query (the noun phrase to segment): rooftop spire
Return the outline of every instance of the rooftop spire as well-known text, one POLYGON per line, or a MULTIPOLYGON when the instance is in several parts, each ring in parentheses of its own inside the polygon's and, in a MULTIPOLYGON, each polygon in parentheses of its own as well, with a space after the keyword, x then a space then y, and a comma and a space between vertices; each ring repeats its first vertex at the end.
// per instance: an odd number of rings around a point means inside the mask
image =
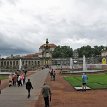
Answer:
POLYGON ((48 41, 48 37, 46 40, 46 44, 50 43, 48 41))

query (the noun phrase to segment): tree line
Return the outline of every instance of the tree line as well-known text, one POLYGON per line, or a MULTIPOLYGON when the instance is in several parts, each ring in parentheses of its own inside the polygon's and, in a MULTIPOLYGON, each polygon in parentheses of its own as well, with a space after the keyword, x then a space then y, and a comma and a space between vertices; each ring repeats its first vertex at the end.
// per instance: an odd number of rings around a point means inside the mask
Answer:
MULTIPOLYGON (((82 58, 84 54, 86 57, 91 57, 100 56, 101 55, 101 51, 104 49, 107 49, 107 47, 103 46, 96 46, 92 47, 88 45, 87 46, 83 46, 80 48, 75 49, 77 50, 78 55, 79 59, 81 56, 82 58)), ((52 57, 55 58, 66 58, 73 57, 73 52, 75 51, 71 48, 69 47, 71 46, 57 46, 53 52, 52 53, 52 57)))

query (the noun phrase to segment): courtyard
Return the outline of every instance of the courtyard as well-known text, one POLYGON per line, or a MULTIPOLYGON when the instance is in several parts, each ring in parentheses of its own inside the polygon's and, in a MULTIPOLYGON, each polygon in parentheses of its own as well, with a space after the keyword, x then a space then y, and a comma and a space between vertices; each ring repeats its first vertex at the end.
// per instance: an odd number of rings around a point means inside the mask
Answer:
MULTIPOLYGON (((17 107, 18 104, 22 107, 23 105, 29 107, 44 107, 44 100, 42 95, 41 94, 41 87, 44 82, 46 81, 49 85, 52 91, 52 100, 50 103, 50 107, 86 107, 107 107, 106 98, 107 100, 107 92, 106 85, 107 87, 106 80, 107 75, 106 73, 94 74, 88 74, 88 81, 89 81, 88 85, 92 88, 90 89, 92 90, 87 90, 86 92, 74 90, 74 86, 81 86, 81 75, 71 75, 73 76, 62 75, 60 74, 60 70, 56 70, 56 79, 55 81, 51 81, 49 73, 46 77, 45 75, 45 79, 43 81, 41 77, 40 79, 39 73, 41 75, 42 72, 48 73, 47 71, 49 71, 48 69, 44 69, 43 71, 39 70, 31 75, 32 80, 34 87, 32 94, 31 99, 26 99, 26 95, 27 93, 23 91, 25 90, 24 87, 20 88, 17 91, 17 87, 12 87, 12 89, 7 87, 2 90, 2 94, 0 96, 1 101, 3 101, 0 104, 1 107, 8 107, 12 106, 12 103, 10 102, 14 102, 14 107, 17 107), (91 87, 93 83, 96 87, 91 87), (12 96, 17 97, 18 98, 12 98, 12 96), (19 98, 23 99, 22 101, 18 99, 19 98), (12 91, 13 89, 13 94, 11 93, 12 91), (15 94, 14 92, 19 92, 15 94), (21 105, 19 104, 20 102, 21 101, 21 105), (42 83, 41 84, 41 80, 42 80, 42 83), (34 80, 32 79, 35 78, 34 80), (39 79, 39 82, 37 82, 38 81, 39 79), (101 86, 100 88, 98 87, 101 86), (8 99, 9 97, 9 100, 7 100, 8 99), (36 79, 36 82, 35 81, 36 79), (97 84, 99 85, 96 85, 97 84), (98 90, 95 90, 96 89, 98 90), (21 94, 18 94, 19 93, 21 94), (6 101, 6 104, 5 102, 6 101), (9 101, 9 104, 8 102, 9 101)), ((6 84, 5 82, 2 83, 6 84)), ((5 81, 5 80, 6 79, 2 80, 5 81)), ((7 79, 6 80, 8 83, 7 79)))
MULTIPOLYGON (((57 71, 56 80, 57 81, 52 81, 51 82, 50 77, 49 75, 46 81, 47 81, 47 82, 50 86, 52 90, 52 100, 50 104, 51 104, 51 107, 79 107, 77 106, 82 107, 103 107, 101 106, 106 107, 107 105, 106 101, 107 97, 107 90, 105 89, 100 89, 96 90, 90 89, 92 90, 87 90, 86 92, 80 91, 75 90, 73 86, 74 85, 70 85, 69 82, 68 82, 64 79, 65 77, 63 74, 62 76, 59 72, 61 71, 57 71)), ((44 106, 44 102, 41 94, 39 98, 39 99, 36 103, 35 107, 42 107, 44 106)), ((95 74, 96 79, 97 78, 97 74, 95 74)), ((104 75, 103 74, 102 75, 101 73, 102 79, 104 75)), ((77 79, 78 78, 80 79, 80 75, 79 78, 77 75, 77 79)), ((79 85, 80 87, 81 82, 79 85)), ((93 74, 92 76, 94 76, 93 74)), ((68 76, 67 78, 69 78, 68 76)), ((106 73, 105 75, 106 76, 106 73)))

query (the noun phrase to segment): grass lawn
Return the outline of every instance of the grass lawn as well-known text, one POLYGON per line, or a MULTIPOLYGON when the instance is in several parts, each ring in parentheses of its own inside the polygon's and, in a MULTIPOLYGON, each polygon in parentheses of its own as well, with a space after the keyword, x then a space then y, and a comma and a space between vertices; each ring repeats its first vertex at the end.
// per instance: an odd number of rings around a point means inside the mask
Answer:
MULTIPOLYGON (((87 86, 88 86, 93 89, 102 89, 107 88, 107 74, 106 73, 104 74, 89 74, 88 77, 88 81, 87 86)), ((81 83, 82 79, 81 76, 71 76, 67 77, 64 77, 65 80, 69 82, 72 86, 77 87, 75 86, 79 87, 77 86, 82 86, 82 81, 81 83)))
POLYGON ((5 75, 0 75, 0 80, 7 79, 9 77, 5 75))

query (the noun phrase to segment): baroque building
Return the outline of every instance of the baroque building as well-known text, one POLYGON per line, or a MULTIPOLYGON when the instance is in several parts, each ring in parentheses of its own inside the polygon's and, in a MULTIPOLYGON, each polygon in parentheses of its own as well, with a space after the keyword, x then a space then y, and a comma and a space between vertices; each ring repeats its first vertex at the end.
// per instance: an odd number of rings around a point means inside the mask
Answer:
POLYGON ((56 45, 54 44, 49 44, 48 39, 46 39, 46 43, 41 46, 40 45, 39 52, 41 53, 41 57, 42 61, 41 59, 42 65, 47 66, 53 65, 52 64, 52 53, 56 47, 56 45))
POLYGON ((5 58, 1 58, 0 61, 0 68, 6 71, 6 69, 10 70, 11 71, 17 70, 19 69, 20 61, 21 59, 22 65, 22 70, 27 70, 25 69, 30 70, 34 70, 41 66, 51 65, 52 63, 52 53, 57 46, 54 44, 49 44, 48 39, 46 39, 46 43, 40 46, 39 51, 38 53, 34 53, 25 55, 24 56, 16 55, 17 56, 12 55, 9 57, 5 58))

